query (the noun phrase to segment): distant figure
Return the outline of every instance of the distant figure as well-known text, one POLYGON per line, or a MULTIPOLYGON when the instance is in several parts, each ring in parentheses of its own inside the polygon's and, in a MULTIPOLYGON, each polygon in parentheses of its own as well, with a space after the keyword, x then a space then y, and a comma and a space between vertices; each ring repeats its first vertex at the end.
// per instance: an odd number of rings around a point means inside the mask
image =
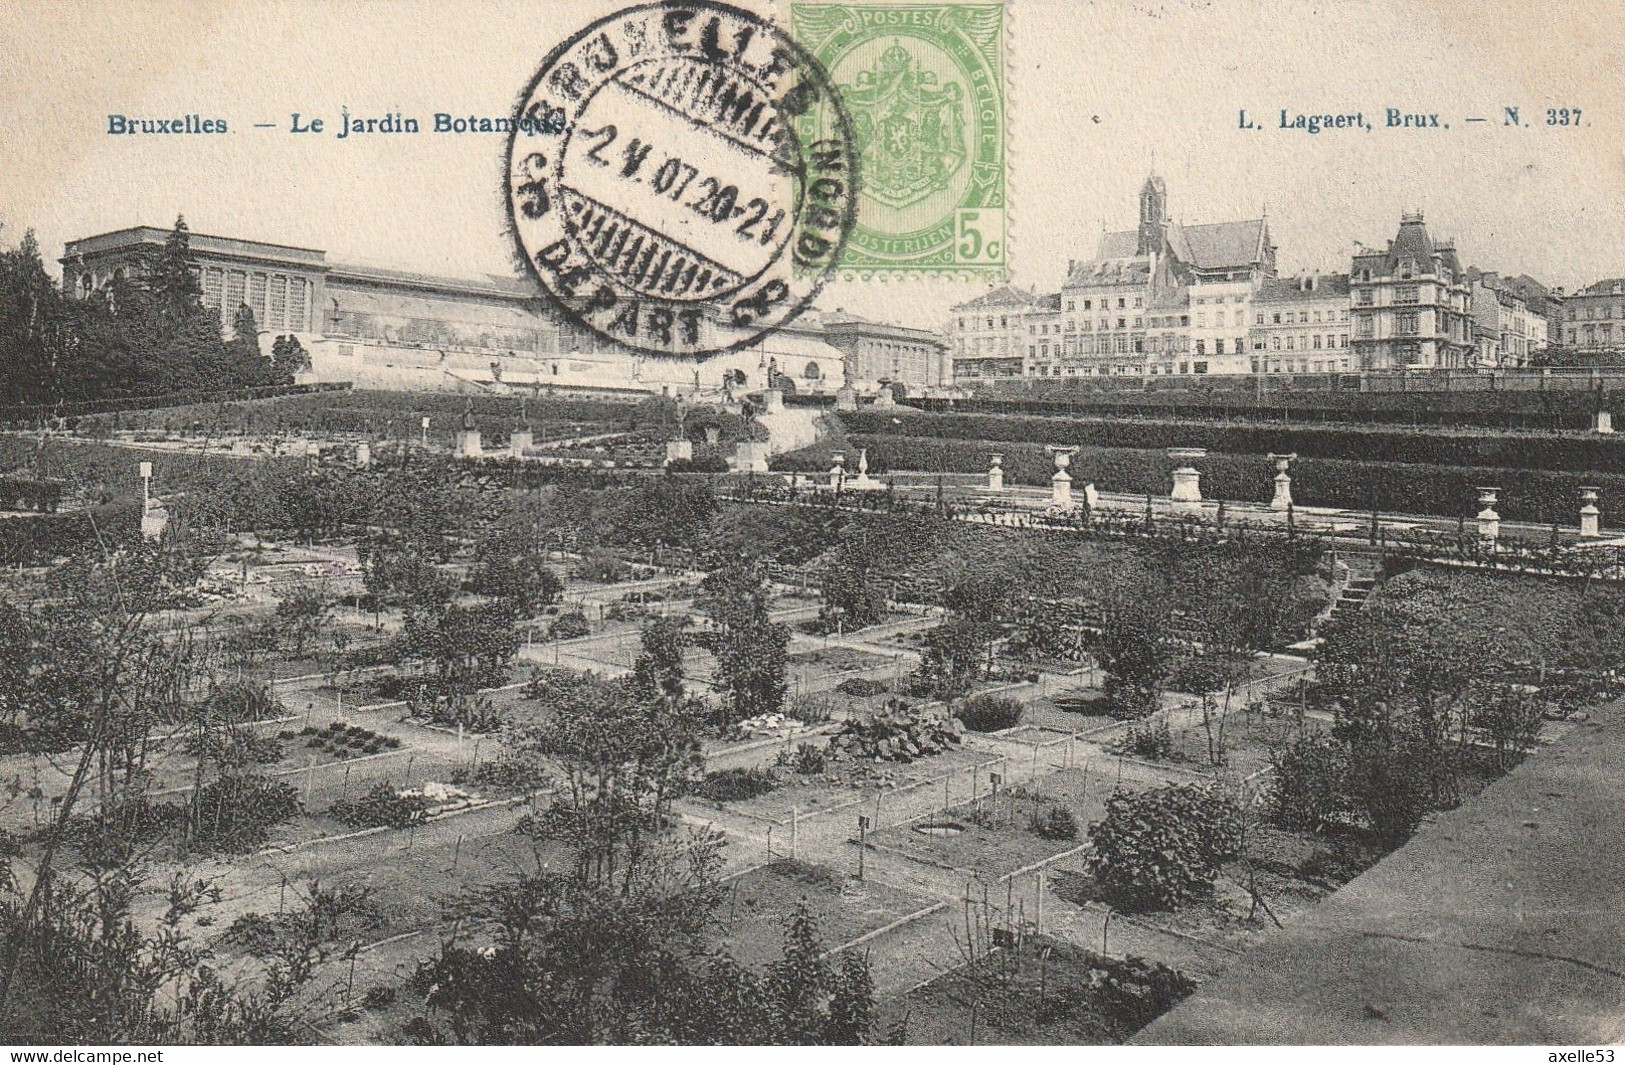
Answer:
POLYGON ((475 427, 473 413, 473 407, 472 398, 470 397, 465 399, 465 406, 462 416, 462 428, 466 431, 472 431, 475 427))

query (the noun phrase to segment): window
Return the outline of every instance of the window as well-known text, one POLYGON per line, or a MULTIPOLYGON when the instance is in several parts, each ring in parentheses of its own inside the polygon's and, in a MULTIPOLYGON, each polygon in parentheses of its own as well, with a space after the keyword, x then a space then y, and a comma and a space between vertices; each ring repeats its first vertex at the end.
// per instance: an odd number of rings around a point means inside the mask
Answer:
POLYGON ((1134 308, 1138 309, 1143 308, 1143 297, 1134 297, 1133 304, 1134 308))
POLYGON ((1295 339, 1292 335, 1288 335, 1285 339, 1285 348, 1289 351, 1294 350, 1295 343, 1295 339))
POLYGON ((1116 327, 1119 329, 1126 329, 1126 318, 1120 318, 1115 321, 1117 322, 1116 327))
POLYGON ((1207 324, 1207 317, 1205 312, 1200 312, 1196 314, 1196 325, 1200 328, 1205 328, 1207 324))
POLYGON ((1265 315, 1259 312, 1256 316, 1256 325, 1262 326, 1266 324, 1265 319, 1265 315))
POLYGON ((1374 337, 1374 318, 1370 315, 1361 315, 1358 320, 1357 325, 1357 334, 1360 338, 1367 339, 1374 337))
POLYGON ((1272 324, 1278 325, 1281 324, 1281 314, 1277 312, 1273 314, 1273 320, 1272 324))
MULTIPOLYGON (((1225 341, 1222 339, 1216 339, 1214 342, 1214 355, 1223 355, 1225 352, 1225 341)), ((1196 372, 1206 372, 1200 370, 1196 372)))
POLYGON ((1359 289, 1356 294, 1356 301, 1359 306, 1372 306, 1374 303, 1374 290, 1370 289, 1359 289))
POLYGON ((1223 310, 1215 312, 1215 321, 1214 323, 1216 327, 1222 327, 1226 326, 1226 316, 1223 310))
POLYGON ((809 361, 804 370, 804 378, 808 380, 818 380, 821 376, 821 372, 817 361, 809 361))
POLYGON ((1075 301, 1071 300, 1067 300, 1067 310, 1070 312, 1075 310, 1075 301))
POLYGON ((1192 365, 1192 369, 1195 374, 1206 374, 1208 371, 1208 363, 1205 361, 1195 361, 1192 365))
POLYGON ((1117 301, 1117 305, 1118 309, 1125 309, 1126 305, 1125 297, 1118 297, 1117 301))
POLYGON ((1083 300, 1083 310, 1088 311, 1092 309, 1092 301, 1088 299, 1083 300))
POLYGON ((1322 335, 1316 333, 1313 337, 1313 349, 1322 349, 1322 335))
POLYGON ((1309 324, 1309 314, 1306 310, 1299 312, 1299 324, 1309 324))
POLYGON ((1139 329, 1143 328, 1143 318, 1135 317, 1132 328, 1139 329))
POLYGON ((1317 310, 1313 312, 1313 321, 1316 323, 1320 323, 1322 320, 1322 315, 1321 311, 1317 310))
POLYGON ((1419 302, 1419 286, 1412 284, 1398 286, 1395 291, 1395 304, 1414 304, 1419 302))
POLYGON ((1397 335, 1416 335, 1419 331, 1418 322, 1420 317, 1415 313, 1402 313, 1395 316, 1395 329, 1397 335))
POLYGON ((1201 339, 1195 340, 1195 353, 1199 355, 1205 354, 1205 341, 1201 339))
MULTIPOLYGON (((1001 317, 999 320, 1000 324, 1000 328, 1008 328, 1007 321, 1007 317, 1001 317)), ((989 325, 991 326, 991 319, 989 325)))
POLYGON ((1348 348, 1348 338, 1347 334, 1340 334, 1340 340, 1339 347, 1344 348, 1348 348))

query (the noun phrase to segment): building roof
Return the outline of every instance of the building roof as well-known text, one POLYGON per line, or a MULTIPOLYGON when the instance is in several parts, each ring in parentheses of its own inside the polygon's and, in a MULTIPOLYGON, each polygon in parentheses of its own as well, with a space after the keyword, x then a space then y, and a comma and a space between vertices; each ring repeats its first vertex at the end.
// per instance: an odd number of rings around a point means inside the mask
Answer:
POLYGON ((1349 275, 1345 273, 1320 274, 1314 273, 1284 278, 1265 278, 1253 298, 1253 303, 1292 302, 1323 300, 1330 302, 1345 302, 1349 293, 1349 275))
POLYGON ((1198 269, 1209 270, 1251 266, 1263 260, 1267 254, 1267 223, 1264 218, 1199 225, 1169 224, 1170 245, 1181 260, 1198 269))
MULTIPOLYGON (((1267 220, 1260 218, 1237 221, 1194 225, 1170 222, 1164 227, 1169 248, 1176 258, 1199 270, 1217 270, 1251 266, 1266 258, 1268 242, 1267 220)), ((1135 259, 1139 237, 1138 230, 1102 232, 1093 262, 1135 259)), ((1085 262, 1078 266, 1087 268, 1094 264, 1085 262)))
POLYGON ((1006 284, 995 288, 985 294, 953 307, 954 311, 1000 308, 1029 308, 1036 304, 1039 299, 1033 289, 1023 290, 1006 284))
POLYGON ((1074 264, 1066 283, 1070 286, 1129 284, 1142 284, 1148 281, 1152 272, 1152 261, 1150 257, 1137 257, 1131 255, 1127 257, 1099 258, 1074 264))
POLYGON ((889 323, 876 322, 838 307, 834 312, 822 312, 820 316, 823 330, 829 334, 848 333, 859 333, 887 339, 925 343, 942 346, 946 343, 937 331, 889 323))
POLYGON ((1625 278, 1612 278, 1598 281, 1575 294, 1582 296, 1610 296, 1625 293, 1625 278))

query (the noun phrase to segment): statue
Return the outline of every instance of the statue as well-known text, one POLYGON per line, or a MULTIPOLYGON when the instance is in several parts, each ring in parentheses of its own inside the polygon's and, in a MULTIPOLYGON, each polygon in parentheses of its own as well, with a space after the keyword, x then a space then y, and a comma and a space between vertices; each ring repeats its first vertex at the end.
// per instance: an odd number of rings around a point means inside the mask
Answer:
POLYGON ((464 431, 470 431, 474 430, 475 426, 473 414, 473 405, 472 398, 470 397, 465 399, 465 406, 463 411, 461 424, 464 431))

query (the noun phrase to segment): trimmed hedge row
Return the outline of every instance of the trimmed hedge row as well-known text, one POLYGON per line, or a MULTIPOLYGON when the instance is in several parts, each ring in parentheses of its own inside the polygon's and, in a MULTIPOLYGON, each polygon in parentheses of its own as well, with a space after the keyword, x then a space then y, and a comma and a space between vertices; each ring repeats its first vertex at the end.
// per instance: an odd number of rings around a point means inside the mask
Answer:
POLYGON ((45 481, 19 476, 0 476, 0 509, 32 510, 42 513, 54 511, 59 504, 63 491, 63 484, 53 481, 45 481))
POLYGON ((111 546, 135 540, 140 536, 140 500, 123 500, 94 508, 63 513, 31 515, 0 520, 0 565, 32 564, 47 561, 97 543, 111 546))
MULTIPOLYGON (((1567 474, 1546 471, 1417 465, 1309 458, 1293 464, 1293 498, 1300 505, 1369 510, 1374 504, 1383 511, 1469 517, 1478 510, 1476 488, 1487 485, 1502 489, 1497 509, 1504 519, 1545 524, 1555 522, 1572 525, 1578 521, 1579 487, 1585 483, 1601 488, 1600 504, 1605 516, 1625 514, 1625 475, 1567 474)), ((1047 485, 1054 471, 1053 461, 1042 445, 1025 442, 967 441, 911 437, 852 435, 848 447, 867 447, 872 473, 903 469, 985 474, 988 451, 1002 451, 1007 483, 1047 485)), ((1170 474, 1176 463, 1160 450, 1084 447, 1073 457, 1070 471, 1078 484, 1092 480, 1101 490, 1165 496, 1171 488, 1170 474)), ((1214 453, 1199 462, 1203 494, 1210 498, 1268 501, 1272 495, 1274 470, 1267 457, 1214 453)), ((814 472, 829 468, 828 446, 778 456, 776 468, 814 472)))
POLYGON ((1303 457, 1411 464, 1625 474, 1625 437, 1593 436, 1532 436, 1490 432, 1436 433, 1338 427, 1278 427, 1258 425, 1184 424, 985 414, 878 413, 862 411, 840 414, 841 421, 853 432, 973 440, 1012 440, 1096 447, 1151 449, 1173 447, 1195 447, 1241 455, 1295 452, 1303 457))

